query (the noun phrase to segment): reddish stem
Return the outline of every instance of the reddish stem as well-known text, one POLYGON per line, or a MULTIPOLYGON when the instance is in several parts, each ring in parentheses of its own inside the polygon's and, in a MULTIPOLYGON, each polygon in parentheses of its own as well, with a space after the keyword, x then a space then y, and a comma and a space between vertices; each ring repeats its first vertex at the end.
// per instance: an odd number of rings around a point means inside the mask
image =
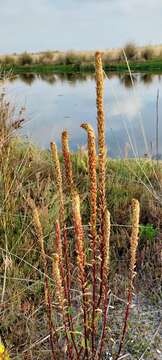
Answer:
POLYGON ((119 346, 119 349, 117 354, 114 360, 117 360, 119 357, 123 347, 125 337, 127 330, 128 320, 130 312, 130 308, 132 300, 132 293, 131 286, 128 291, 128 298, 126 307, 125 312, 124 322, 122 334, 119 346))

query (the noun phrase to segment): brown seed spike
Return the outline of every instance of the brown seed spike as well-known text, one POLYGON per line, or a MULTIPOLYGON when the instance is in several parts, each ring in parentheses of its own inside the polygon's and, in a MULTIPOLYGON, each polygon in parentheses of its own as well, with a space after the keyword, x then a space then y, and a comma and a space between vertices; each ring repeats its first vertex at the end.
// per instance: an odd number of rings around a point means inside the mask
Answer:
POLYGON ((85 256, 84 243, 84 239, 82 223, 80 211, 80 200, 79 196, 77 192, 73 192, 72 201, 73 219, 76 244, 77 260, 77 261, 79 273, 80 287, 81 285, 83 303, 82 308, 83 306, 84 327, 84 337, 85 355, 85 359, 89 359, 88 341, 89 339, 88 332, 88 319, 87 315, 88 309, 88 301, 86 293, 86 283, 85 262, 85 256))
POLYGON ((104 245, 104 225, 103 223, 104 219, 104 215, 106 207, 105 188, 106 178, 105 180, 106 168, 105 135, 105 127, 104 104, 104 99, 103 101, 104 93, 104 76, 102 66, 101 52, 96 52, 95 58, 96 72, 96 94, 97 116, 98 138, 98 154, 99 176, 98 194, 99 210, 99 218, 100 226, 99 231, 100 229, 99 239, 100 247, 101 263, 100 276, 101 280, 100 289, 100 295, 98 303, 98 308, 102 299, 103 287, 103 277, 104 255, 103 251, 104 245))
POLYGON ((53 161, 55 168, 55 174, 56 182, 58 190, 62 189, 62 178, 60 164, 58 154, 57 147, 55 143, 53 142, 51 142, 51 153, 53 161))
POLYGON ((78 266, 80 273, 81 280, 84 284, 85 278, 85 273, 84 269, 85 261, 84 249, 83 236, 83 230, 81 217, 80 210, 80 202, 79 195, 75 192, 74 194, 73 192, 72 205, 73 213, 74 229, 76 242, 77 260, 78 266))
POLYGON ((53 273, 53 278, 55 283, 56 289, 56 295, 58 299, 61 309, 64 309, 64 305, 65 301, 64 296, 64 292, 62 284, 62 280, 61 277, 59 263, 60 265, 60 260, 61 260, 58 254, 54 254, 53 261, 53 267, 52 265, 53 273))
POLYGON ((34 199, 29 198, 28 200, 28 204, 32 210, 33 214, 33 221, 36 234, 40 245, 42 258, 43 258, 43 262, 46 259, 44 247, 44 240, 42 227, 39 216, 38 210, 33 200, 34 199))
POLYGON ((57 220, 56 219, 55 234, 55 240, 54 247, 55 251, 58 255, 60 260, 61 261, 63 257, 62 248, 61 234, 59 221, 57 220))
POLYGON ((64 160, 66 176, 68 186, 71 192, 73 191, 73 178, 72 167, 71 156, 69 148, 68 136, 68 132, 66 130, 62 132, 62 149, 64 160))
POLYGON ((99 161, 99 191, 100 201, 103 206, 104 206, 105 198, 105 149, 105 125, 104 104, 104 75, 102 65, 101 53, 100 52, 96 52, 95 60, 96 70, 96 95, 97 115, 98 137, 98 149, 99 155, 98 153, 99 161))
POLYGON ((90 195, 90 202, 91 214, 90 218, 91 232, 91 244, 93 256, 92 262, 93 274, 93 290, 92 301, 93 305, 92 318, 92 352, 94 356, 94 342, 96 311, 96 296, 97 280, 97 276, 96 269, 97 271, 96 250, 97 252, 96 245, 96 218, 97 208, 96 204, 97 194, 97 186, 96 165, 96 153, 95 134, 93 128, 88 124, 85 123, 80 126, 87 131, 88 137, 88 161, 89 173, 89 177, 90 185, 89 183, 90 195))
POLYGON ((130 251, 131 255, 130 266, 130 270, 132 273, 132 274, 134 273, 134 269, 136 264, 136 253, 138 244, 139 226, 139 222, 140 208, 139 201, 135 199, 133 199, 132 202, 132 232, 130 242, 130 251))
POLYGON ((90 219, 91 226, 91 230, 94 236, 96 237, 96 205, 97 191, 97 187, 96 168, 96 149, 95 138, 95 134, 91 125, 87 124, 82 124, 81 127, 87 131, 88 135, 88 163, 89 169, 90 189, 90 196, 91 216, 91 221, 90 219))
POLYGON ((55 143, 51 142, 51 153, 54 165, 55 174, 55 178, 57 189, 59 196, 60 203, 59 214, 59 218, 61 226, 63 226, 65 214, 64 213, 64 199, 63 192, 62 179, 60 163, 58 154, 57 147, 55 143))

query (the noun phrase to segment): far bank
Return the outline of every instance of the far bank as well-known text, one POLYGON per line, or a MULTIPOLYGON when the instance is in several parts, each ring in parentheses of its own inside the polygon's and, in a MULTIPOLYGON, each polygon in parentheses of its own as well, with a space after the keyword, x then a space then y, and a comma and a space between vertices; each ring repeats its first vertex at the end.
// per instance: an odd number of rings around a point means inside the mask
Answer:
MULTIPOLYGON (((1 72, 11 72, 15 74, 24 73, 66 73, 93 73, 95 72, 95 68, 93 63, 83 64, 76 64, 59 65, 53 64, 45 64, 23 65, 7 65, 1 66, 1 72)), ((132 72, 145 72, 162 73, 162 60, 147 60, 149 61, 140 62, 136 61, 132 62, 130 60, 129 65, 132 72)), ((115 63, 112 62, 104 65, 104 70, 107 72, 124 72, 128 71, 128 67, 126 63, 123 62, 115 63)))

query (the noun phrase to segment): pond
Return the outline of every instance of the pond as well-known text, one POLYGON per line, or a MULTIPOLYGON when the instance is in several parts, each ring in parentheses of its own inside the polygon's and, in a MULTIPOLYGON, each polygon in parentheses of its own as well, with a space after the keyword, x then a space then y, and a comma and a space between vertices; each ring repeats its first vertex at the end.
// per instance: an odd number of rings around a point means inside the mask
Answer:
MULTIPOLYGON (((44 148, 49 148, 50 141, 53 140, 60 146, 60 139, 62 130, 67 128, 70 138, 70 145, 72 150, 76 150, 79 146, 86 147, 86 135, 84 130, 80 129, 81 123, 88 122, 93 126, 96 132, 96 99, 95 78, 94 74, 51 74, 38 75, 30 74, 25 74, 14 78, 7 83, 7 92, 14 102, 19 106, 25 106, 26 110, 26 121, 21 132, 26 137, 36 144, 44 148)), ((108 73, 105 82, 105 96, 106 140, 109 156, 115 158, 141 156, 149 156, 156 158, 158 151, 158 156, 161 157, 162 151, 162 144, 161 140, 162 130, 162 75, 158 75, 147 73, 133 74, 134 87, 132 84, 129 74, 124 74, 108 73), (156 135, 157 125, 157 116, 156 105, 158 88, 159 90, 159 96, 158 115, 159 121, 158 130, 159 146, 157 150, 157 139, 156 135)))

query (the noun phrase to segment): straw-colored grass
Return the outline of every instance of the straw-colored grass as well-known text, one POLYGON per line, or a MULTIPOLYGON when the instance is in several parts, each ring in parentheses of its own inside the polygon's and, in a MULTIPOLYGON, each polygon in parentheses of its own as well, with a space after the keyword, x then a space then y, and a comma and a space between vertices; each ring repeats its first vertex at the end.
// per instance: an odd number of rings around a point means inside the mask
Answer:
MULTIPOLYGON (((71 50, 66 52, 56 51, 46 51, 38 53, 29 53, 25 52, 21 54, 1 55, 0 60, 0 64, 7 65, 22 65, 20 66, 29 65, 41 65, 51 65, 49 64, 58 65, 93 65, 94 61, 95 51, 77 51, 71 50)), ((130 42, 123 46, 127 55, 128 60, 133 61, 145 61, 151 59, 161 59, 162 45, 148 45, 140 47, 133 43, 130 42)), ((116 48, 103 51, 103 64, 118 63, 124 60, 122 50, 121 48, 116 48)))

